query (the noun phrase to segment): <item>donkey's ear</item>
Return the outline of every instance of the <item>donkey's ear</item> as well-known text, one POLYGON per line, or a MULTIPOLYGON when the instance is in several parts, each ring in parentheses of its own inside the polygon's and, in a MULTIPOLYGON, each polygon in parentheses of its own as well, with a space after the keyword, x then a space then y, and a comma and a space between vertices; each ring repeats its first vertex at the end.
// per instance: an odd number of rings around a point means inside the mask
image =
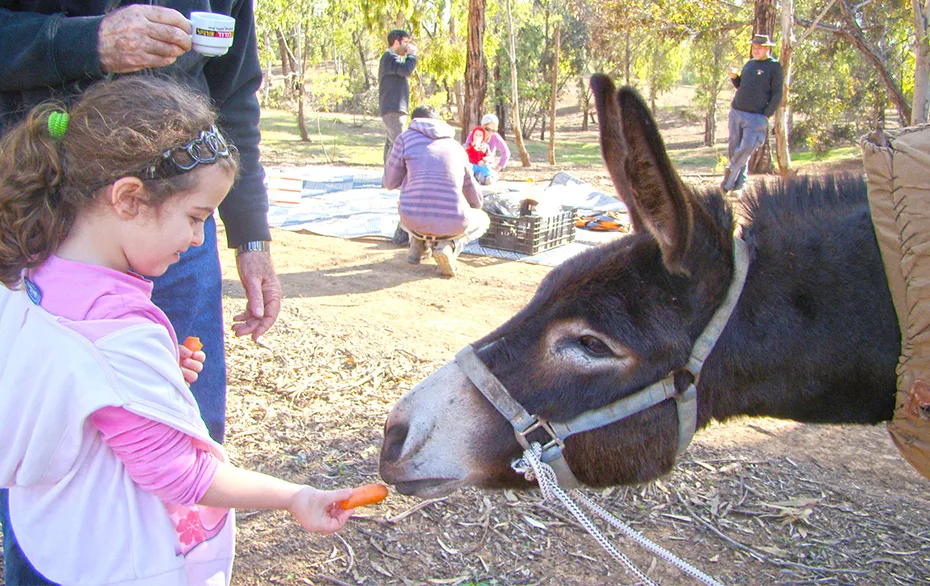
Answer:
POLYGON ((625 204, 630 217, 633 231, 637 233, 644 231, 645 227, 626 173, 626 163, 628 148, 621 129, 620 113, 615 97, 616 92, 614 84, 608 76, 601 74, 594 74, 590 80, 590 85, 595 102, 600 133, 602 152, 607 168, 619 197, 625 204))
POLYGON ((692 230, 690 191, 683 184, 672 166, 652 115, 638 94, 632 88, 621 88, 612 100, 613 86, 605 76, 594 76, 592 80, 592 89, 595 95, 601 131, 601 142, 605 160, 618 192, 630 211, 634 230, 638 232, 644 228, 653 234, 660 246, 666 268, 673 273, 688 273, 682 264, 689 246, 692 230))

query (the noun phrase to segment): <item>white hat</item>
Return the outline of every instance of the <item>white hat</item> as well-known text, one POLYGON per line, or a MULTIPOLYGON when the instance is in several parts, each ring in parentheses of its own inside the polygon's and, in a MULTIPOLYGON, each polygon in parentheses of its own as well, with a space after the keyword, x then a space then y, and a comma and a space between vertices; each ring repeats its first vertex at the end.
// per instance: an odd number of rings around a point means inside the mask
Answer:
POLYGON ((492 124, 495 126, 499 126, 499 120, 497 116, 491 113, 489 113, 482 117, 480 124, 483 126, 490 124, 492 124))

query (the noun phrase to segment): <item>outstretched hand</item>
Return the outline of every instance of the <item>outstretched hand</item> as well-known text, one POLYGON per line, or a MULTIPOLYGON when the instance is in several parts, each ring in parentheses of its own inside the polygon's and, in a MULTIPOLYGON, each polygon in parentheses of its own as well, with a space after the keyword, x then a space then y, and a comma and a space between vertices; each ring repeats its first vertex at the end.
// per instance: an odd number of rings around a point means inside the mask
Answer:
POLYGON ((138 4, 119 9, 109 13, 102 19, 98 31, 98 53, 102 72, 108 73, 129 73, 148 68, 157 68, 171 65, 181 55, 191 49, 191 24, 179 11, 163 7, 138 4))
POLYGON ((232 328, 237 336, 251 335, 252 339, 256 340, 273 326, 281 309, 282 289, 271 260, 270 251, 248 251, 237 255, 236 259, 238 272, 247 298, 247 306, 245 311, 233 317, 234 322, 232 328))
POLYGON ((344 510, 339 503, 349 498, 352 493, 352 489, 343 489, 332 491, 319 490, 309 486, 305 486, 294 495, 291 506, 287 509, 307 531, 322 533, 333 533, 342 528, 351 516, 354 509, 344 510))

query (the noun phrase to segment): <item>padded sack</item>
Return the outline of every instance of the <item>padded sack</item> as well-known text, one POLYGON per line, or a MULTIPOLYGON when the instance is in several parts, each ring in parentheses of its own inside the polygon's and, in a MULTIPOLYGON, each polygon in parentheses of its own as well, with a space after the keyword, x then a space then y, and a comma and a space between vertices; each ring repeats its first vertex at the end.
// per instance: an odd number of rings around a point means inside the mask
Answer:
POLYGON ((901 329, 901 354, 897 367, 897 395, 893 420, 887 425, 891 436, 902 456, 924 476, 930 479, 930 123, 885 132, 877 131, 861 138, 871 214, 889 286, 901 329))

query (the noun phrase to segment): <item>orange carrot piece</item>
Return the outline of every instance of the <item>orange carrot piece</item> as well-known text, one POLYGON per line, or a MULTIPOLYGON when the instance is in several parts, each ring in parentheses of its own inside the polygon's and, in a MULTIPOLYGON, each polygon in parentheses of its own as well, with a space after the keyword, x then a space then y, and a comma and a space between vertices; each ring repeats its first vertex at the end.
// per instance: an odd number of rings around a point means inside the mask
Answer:
POLYGON ((186 347, 193 352, 200 351, 203 347, 203 345, 198 337, 189 336, 183 341, 182 345, 186 347))
POLYGON ((353 489, 352 495, 347 499, 339 503, 342 509, 346 510, 355 508, 361 506, 369 505, 378 503, 384 500, 388 494, 388 489, 384 485, 375 483, 353 489))

